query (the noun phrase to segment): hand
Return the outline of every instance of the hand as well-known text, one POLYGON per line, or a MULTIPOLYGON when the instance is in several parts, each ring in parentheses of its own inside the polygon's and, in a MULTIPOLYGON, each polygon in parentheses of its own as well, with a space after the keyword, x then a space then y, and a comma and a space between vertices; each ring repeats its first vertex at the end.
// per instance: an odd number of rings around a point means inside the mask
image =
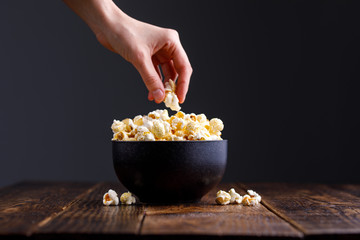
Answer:
POLYGON ((148 99, 153 100, 158 103, 162 102, 165 96, 164 87, 159 67, 161 67, 164 77, 164 81, 171 79, 175 80, 178 76, 177 85, 177 93, 180 103, 184 102, 189 85, 190 77, 192 73, 192 69, 187 56, 180 42, 178 33, 175 30, 162 28, 139 21, 128 16, 124 13, 110 0, 93 0, 89 1, 77 0, 66 0, 65 2, 81 17, 82 17, 94 32, 98 40, 103 46, 112 51, 119 54, 125 59, 134 65, 140 74, 149 92, 148 99))

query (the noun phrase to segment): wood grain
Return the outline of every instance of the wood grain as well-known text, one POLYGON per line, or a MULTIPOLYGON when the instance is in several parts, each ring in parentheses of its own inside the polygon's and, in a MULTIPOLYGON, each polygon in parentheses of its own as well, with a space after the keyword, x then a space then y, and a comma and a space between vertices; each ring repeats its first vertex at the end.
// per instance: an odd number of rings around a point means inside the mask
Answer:
POLYGON ((5 236, 16 235, 22 235, 29 236, 37 228, 38 224, 45 220, 53 217, 57 214, 63 211, 73 202, 76 197, 82 194, 95 184, 89 183, 70 183, 54 182, 23 182, 8 187, 2 188, 0 192, 0 238, 5 236))
MULTIPOLYGON (((229 190, 230 185, 221 185, 219 188, 215 189, 205 196, 200 203, 192 204, 187 204, 163 206, 147 206, 145 210, 146 214, 141 231, 141 235, 165 235, 169 236, 180 235, 223 236, 274 237, 289 237, 300 238, 304 235, 261 205, 250 207, 239 205, 232 205, 220 206, 214 202, 217 190, 229 190)), ((245 193, 240 191, 242 195, 245 193)))
POLYGON ((102 204, 102 200, 104 193, 111 189, 115 190, 119 194, 126 191, 124 187, 117 183, 103 183, 98 185, 95 189, 76 201, 64 211, 37 230, 36 234, 37 236, 46 235, 56 235, 61 238, 65 236, 70 237, 81 234, 103 236, 101 237, 119 235, 137 235, 140 229, 141 223, 144 213, 144 205, 132 205, 128 206, 124 205, 114 206, 105 206, 102 204))
POLYGON ((360 234, 360 198, 346 192, 346 186, 343 192, 325 185, 319 184, 299 184, 277 183, 252 183, 241 187, 253 189, 263 196, 263 204, 268 208, 290 223, 295 227, 305 233, 306 236, 324 235, 329 237, 330 235, 337 236, 341 234, 356 235, 360 234))
POLYGON ((332 184, 331 187, 337 190, 346 192, 347 193, 351 194, 355 196, 360 197, 360 184, 332 184))

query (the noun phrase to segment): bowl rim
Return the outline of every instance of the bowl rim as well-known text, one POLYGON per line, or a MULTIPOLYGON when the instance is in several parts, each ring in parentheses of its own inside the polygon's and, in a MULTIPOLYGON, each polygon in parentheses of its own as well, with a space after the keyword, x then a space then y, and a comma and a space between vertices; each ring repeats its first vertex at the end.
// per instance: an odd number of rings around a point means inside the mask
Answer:
POLYGON ((116 143, 170 143, 168 142, 175 143, 198 143, 215 142, 228 142, 227 138, 222 140, 192 140, 174 141, 123 141, 111 140, 111 142, 116 143))

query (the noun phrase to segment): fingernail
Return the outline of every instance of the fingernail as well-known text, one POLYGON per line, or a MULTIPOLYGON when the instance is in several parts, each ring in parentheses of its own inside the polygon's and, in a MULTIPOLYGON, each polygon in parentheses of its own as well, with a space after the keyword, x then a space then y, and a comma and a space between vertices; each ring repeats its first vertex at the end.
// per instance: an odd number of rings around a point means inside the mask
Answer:
POLYGON ((152 94, 155 100, 155 102, 160 103, 163 99, 164 98, 164 94, 162 90, 160 89, 158 89, 154 91, 153 90, 152 94))

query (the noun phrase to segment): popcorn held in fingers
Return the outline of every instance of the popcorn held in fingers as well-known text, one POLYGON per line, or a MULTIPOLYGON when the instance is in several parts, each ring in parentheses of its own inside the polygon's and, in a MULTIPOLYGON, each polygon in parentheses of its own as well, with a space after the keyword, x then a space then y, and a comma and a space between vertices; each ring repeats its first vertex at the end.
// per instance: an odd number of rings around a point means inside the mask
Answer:
POLYGON ((175 92, 176 92, 176 86, 174 81, 170 79, 169 81, 165 83, 165 97, 164 102, 166 106, 167 107, 174 111, 180 111, 181 107, 179 105, 179 100, 175 92))
POLYGON ((220 190, 220 191, 217 192, 216 201, 215 199, 216 203, 217 203, 221 205, 225 205, 229 204, 231 200, 231 196, 228 192, 220 190))
POLYGON ((136 203, 136 200, 134 196, 131 196, 133 195, 129 192, 126 192, 122 194, 120 198, 120 200, 122 204, 130 205, 136 203))
POLYGON ((103 204, 107 206, 112 205, 116 206, 117 205, 119 204, 119 199, 117 194, 114 190, 110 189, 107 193, 104 194, 103 199, 103 204))
POLYGON ((242 203, 242 199, 243 199, 241 195, 236 192, 234 188, 231 188, 229 191, 229 193, 231 197, 230 203, 242 204, 240 203, 242 203))
POLYGON ((189 114, 179 111, 170 117, 167 110, 155 110, 144 116, 140 115, 135 116, 134 119, 127 118, 121 121, 114 120, 111 128, 113 132, 113 141, 184 141, 188 140, 195 141, 218 140, 222 140, 221 135, 224 125, 220 119, 215 118, 208 120, 205 114, 199 114, 197 115, 193 113, 189 114))
POLYGON ((224 205, 231 203, 236 204, 241 204, 245 206, 253 206, 258 205, 261 201, 261 197, 259 194, 252 190, 248 190, 246 195, 242 196, 236 192, 234 188, 232 188, 227 192, 221 190, 217 192, 216 202, 219 204, 224 205))

